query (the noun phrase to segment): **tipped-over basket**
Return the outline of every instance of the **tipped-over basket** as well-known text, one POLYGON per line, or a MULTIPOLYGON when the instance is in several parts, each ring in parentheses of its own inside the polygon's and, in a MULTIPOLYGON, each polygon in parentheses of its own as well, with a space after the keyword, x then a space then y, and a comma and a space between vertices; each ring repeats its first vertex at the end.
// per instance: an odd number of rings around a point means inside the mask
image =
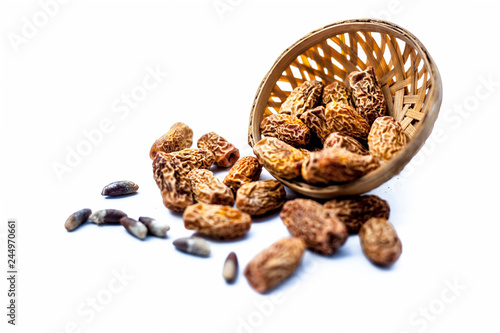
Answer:
POLYGON ((441 78, 437 67, 422 43, 408 31, 392 23, 380 20, 368 19, 356 19, 334 23, 312 32, 299 40, 285 51, 276 61, 259 86, 251 111, 249 127, 249 143, 252 148, 262 137, 260 125, 263 118, 279 111, 281 105, 293 89, 307 80, 317 80, 327 84, 337 81, 343 82, 348 85, 347 77, 350 72, 363 70, 368 66, 372 66, 385 96, 388 113, 400 122, 408 138, 408 144, 389 161, 377 169, 350 183, 321 186, 310 185, 300 178, 288 180, 272 175, 294 191, 310 197, 324 199, 340 196, 362 194, 379 186, 400 172, 423 145, 431 132, 441 104, 442 92, 441 78))

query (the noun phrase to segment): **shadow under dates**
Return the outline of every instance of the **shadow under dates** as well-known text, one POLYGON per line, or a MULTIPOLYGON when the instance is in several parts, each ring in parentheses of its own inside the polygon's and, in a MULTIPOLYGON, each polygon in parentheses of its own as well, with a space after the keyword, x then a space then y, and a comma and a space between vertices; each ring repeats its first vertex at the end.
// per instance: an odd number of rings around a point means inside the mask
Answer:
POLYGON ((342 246, 333 253, 334 254, 328 255, 322 254, 318 252, 308 248, 307 251, 311 252, 310 253, 318 258, 322 258, 330 260, 338 260, 352 257, 353 253, 344 247, 342 246))
POLYGON ((371 262, 369 263, 373 264, 371 265, 378 269, 385 272, 390 272, 396 269, 397 262, 391 265, 382 265, 371 262))
POLYGON ((279 217, 279 214, 281 210, 281 207, 277 209, 267 213, 263 215, 256 216, 252 216, 252 223, 262 223, 267 222, 271 220, 276 217, 279 217))
POLYGON ((79 226, 75 229, 71 231, 68 232, 71 232, 80 231, 85 228, 93 227, 97 226, 89 219, 88 219, 79 226))
POLYGON ((220 167, 215 164, 214 164, 208 169, 218 176, 222 178, 223 178, 222 175, 224 175, 224 177, 226 173, 228 173, 231 168, 232 167, 220 167))
POLYGON ((166 208, 164 209, 167 210, 170 214, 170 215, 181 219, 182 222, 183 218, 183 212, 174 211, 166 208))
POLYGON ((205 234, 198 232, 194 232, 191 237, 197 237, 202 238, 210 242, 215 243, 229 243, 240 242, 244 241, 248 239, 248 232, 236 238, 230 239, 218 239, 205 234))
POLYGON ((331 255, 324 255, 314 251, 308 248, 308 252, 317 259, 333 260, 333 261, 346 259, 350 260, 356 257, 360 258, 370 264, 376 269, 386 272, 390 272, 396 269, 397 262, 391 265, 379 265, 370 261, 364 254, 361 249, 361 245, 359 243, 359 235, 349 235, 349 236, 345 244, 338 249, 331 255), (359 251, 354 248, 359 247, 359 251), (347 244, 351 242, 356 244, 347 244))

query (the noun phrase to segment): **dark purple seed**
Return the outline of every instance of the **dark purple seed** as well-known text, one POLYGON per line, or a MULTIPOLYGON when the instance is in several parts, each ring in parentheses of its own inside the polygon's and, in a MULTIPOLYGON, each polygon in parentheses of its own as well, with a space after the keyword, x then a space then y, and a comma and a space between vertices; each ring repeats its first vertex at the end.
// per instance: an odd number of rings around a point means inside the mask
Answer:
POLYGON ((139 189, 138 185, 131 181, 117 181, 109 184, 104 187, 101 193, 104 196, 118 196, 130 194, 135 193, 139 189))

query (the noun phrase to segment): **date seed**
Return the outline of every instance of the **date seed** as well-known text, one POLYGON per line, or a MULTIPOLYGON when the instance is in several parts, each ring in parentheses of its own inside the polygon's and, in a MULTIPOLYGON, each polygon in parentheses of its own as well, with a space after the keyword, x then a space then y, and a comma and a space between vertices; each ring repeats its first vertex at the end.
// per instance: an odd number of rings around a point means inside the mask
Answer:
POLYGON ((169 229, 170 231, 170 226, 168 225, 164 222, 158 221, 152 218, 148 217, 139 217, 139 221, 141 222, 147 227, 149 234, 162 238, 166 238, 166 234, 169 229))
POLYGON ((101 193, 101 195, 106 196, 120 196, 135 193, 139 189, 138 185, 131 181, 117 181, 109 184, 104 187, 101 193))
POLYGON ((203 257, 208 257, 210 254, 210 246, 208 242, 203 239, 199 237, 186 237, 184 238, 180 238, 174 241, 173 244, 178 250, 195 255, 203 257))
POLYGON ((227 257, 224 263, 223 270, 222 274, 227 283, 232 283, 235 281, 238 271, 238 262, 236 254, 232 251, 227 257))
POLYGON ((120 224, 120 220, 123 216, 124 217, 128 215, 122 211, 114 209, 103 209, 105 210, 100 210, 95 212, 90 215, 89 219, 94 223, 98 225, 107 224, 120 224))
POLYGON ((69 216, 65 223, 65 227, 67 231, 72 231, 79 227, 82 224, 87 221, 92 212, 89 208, 84 208, 74 213, 69 216))
POLYGON ((142 240, 146 238, 148 231, 147 227, 141 222, 135 220, 126 216, 125 216, 120 219, 120 222, 129 233, 134 236, 142 240))

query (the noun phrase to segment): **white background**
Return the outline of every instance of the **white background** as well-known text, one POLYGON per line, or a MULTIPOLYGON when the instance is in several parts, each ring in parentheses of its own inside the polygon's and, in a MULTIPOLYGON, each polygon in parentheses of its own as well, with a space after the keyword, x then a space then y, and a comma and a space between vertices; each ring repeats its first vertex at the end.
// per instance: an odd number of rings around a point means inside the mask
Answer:
POLYGON ((494 1, 277 1, 226 0, 168 1, 71 1, 60 5, 47 22, 43 22, 41 1, 0 1, 0 155, 0 254, 2 271, 6 272, 6 220, 18 218, 18 326, 7 325, 7 283, 3 272, 0 285, 1 332, 66 332, 428 332, 499 332, 500 295, 498 265, 500 222, 498 215, 500 94, 498 2, 494 1), (290 45, 311 31, 342 19, 369 17, 387 19, 407 29, 423 42, 440 69, 445 93, 440 114, 429 142, 400 175, 371 192, 389 201, 392 221, 403 243, 403 255, 391 269, 379 269, 368 262, 361 252, 357 236, 352 236, 338 253, 329 258, 306 252, 302 266, 292 278, 267 296, 254 293, 241 272, 251 257, 288 233, 276 214, 258 220, 243 241, 213 242, 211 258, 188 256, 173 249, 172 240, 193 234, 184 229, 181 216, 165 209, 152 175, 149 146, 175 122, 184 121, 193 129, 195 138, 213 130, 237 145, 243 156, 253 154, 246 141, 249 114, 257 86, 278 56, 290 45), (87 225, 70 234, 62 227, 69 214, 84 207, 122 209, 133 217, 144 215, 168 221, 171 227, 167 239, 148 238, 144 243, 128 235, 123 228, 87 225), (121 98, 141 85, 149 69, 168 74, 133 108, 125 108, 121 98), (141 186, 137 195, 120 199, 105 199, 99 194, 104 184, 121 179, 133 180, 141 186), (241 273, 234 285, 227 285, 221 277, 222 262, 230 251, 238 253, 241 273), (53 165, 66 164, 71 152, 79 147, 88 153, 58 176, 53 165), (21 37, 26 24, 38 18, 40 26, 19 44, 12 42, 14 34, 21 37), (95 131, 103 121, 110 125, 101 138, 95 131), (87 146, 85 133, 94 133, 94 144, 87 146), (216 12, 216 3, 226 4, 231 10, 216 12))

